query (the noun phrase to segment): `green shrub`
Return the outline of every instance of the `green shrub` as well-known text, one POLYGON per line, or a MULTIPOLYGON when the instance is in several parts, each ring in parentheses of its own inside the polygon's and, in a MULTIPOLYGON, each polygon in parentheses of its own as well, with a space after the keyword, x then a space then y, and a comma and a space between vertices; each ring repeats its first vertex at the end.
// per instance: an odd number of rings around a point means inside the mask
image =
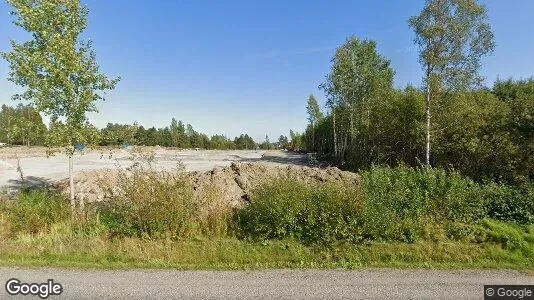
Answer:
POLYGON ((420 237, 427 221, 433 219, 443 222, 447 221, 458 222, 470 222, 478 220, 485 216, 484 198, 477 192, 477 185, 469 179, 461 176, 455 172, 448 173, 439 169, 414 169, 403 167, 396 168, 375 168, 362 173, 365 204, 363 216, 364 222, 364 237, 369 240, 395 240, 409 242, 414 242, 420 237))
POLYGON ((297 239, 306 244, 315 243, 326 243, 336 240, 354 241, 359 240, 362 205, 361 193, 359 187, 334 184, 314 184, 304 183, 292 178, 281 178, 263 187, 254 193, 250 204, 237 213, 237 225, 241 235, 257 239, 285 238, 290 237, 297 239))
MULTIPOLYGON (((293 237, 306 243, 338 241, 360 242, 365 241, 398 241, 412 243, 429 236, 444 236, 443 229, 438 228, 434 230, 427 225, 431 223, 443 227, 449 223, 468 224, 475 223, 486 217, 486 201, 479 185, 455 172, 448 172, 437 169, 414 169, 403 167, 396 168, 375 168, 362 173, 363 186, 341 186, 337 184, 312 184, 300 182, 291 178, 283 178, 261 188, 252 199, 252 203, 238 213, 238 225, 242 235, 256 238, 265 239, 293 237)), ((451 228, 449 236, 461 238, 465 235, 461 230, 455 233, 451 228)))
POLYGON ((104 201, 95 205, 98 213, 97 216, 101 222, 112 235, 131 236, 139 236, 141 233, 136 225, 133 221, 133 216, 135 212, 132 204, 127 202, 104 201))
POLYGON ((491 183, 484 186, 484 190, 482 192, 488 203, 487 204, 488 216, 497 220, 527 224, 534 223, 534 189, 531 187, 526 187, 522 189, 491 183))
POLYGON ((180 172, 168 172, 158 173, 154 171, 140 170, 134 170, 130 175, 121 174, 118 181, 118 185, 115 191, 110 192, 110 199, 96 206, 100 220, 108 229, 110 233, 115 235, 156 237, 161 236, 181 237, 189 235, 194 227, 198 210, 198 205, 193 196, 193 184, 187 174, 180 172))
POLYGON ((69 203, 65 197, 59 194, 47 191, 21 191, 16 200, 2 203, 1 209, 10 226, 10 230, 13 234, 24 233, 34 234, 41 233, 48 233, 52 225, 64 221, 70 220, 71 216, 71 211, 69 203))
POLYGON ((447 222, 445 226, 447 233, 447 237, 452 240, 466 242, 482 243, 487 241, 486 231, 483 227, 478 224, 469 224, 454 222, 447 222))

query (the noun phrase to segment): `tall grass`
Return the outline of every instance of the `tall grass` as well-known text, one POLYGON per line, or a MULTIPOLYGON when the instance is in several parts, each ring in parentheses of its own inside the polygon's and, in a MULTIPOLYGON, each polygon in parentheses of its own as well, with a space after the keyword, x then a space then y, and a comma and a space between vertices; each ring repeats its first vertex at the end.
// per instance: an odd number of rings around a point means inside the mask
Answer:
POLYGON ((118 189, 110 190, 109 200, 97 205, 97 212, 101 221, 112 234, 130 236, 142 236, 155 237, 168 235, 174 237, 186 236, 191 232, 198 206, 193 199, 193 184, 183 173, 173 172, 157 173, 153 171, 140 172, 136 171, 129 176, 120 176, 118 183, 118 189))
POLYGON ((201 235, 210 236, 220 236, 228 233, 230 211, 227 206, 221 204, 219 191, 213 187, 209 186, 204 187, 201 200, 194 196, 194 179, 180 169, 169 172, 158 172, 140 167, 119 174, 117 185, 108 189, 107 201, 95 204, 96 211, 101 223, 106 227, 111 235, 157 238, 163 237, 176 238, 188 238, 201 235))
POLYGON ((2 201, 0 205, 1 216, 4 221, 2 225, 2 232, 14 235, 21 234, 27 234, 48 233, 55 224, 71 220, 71 211, 70 207, 63 197, 55 193, 47 191, 25 191, 20 193, 16 201, 2 201))
MULTIPOLYGON (((226 254, 198 254, 217 264, 234 263, 250 265, 260 261, 268 262, 271 267, 277 259, 265 257, 267 249, 282 259, 291 259, 290 266, 297 266, 299 257, 316 262, 335 261, 336 267, 341 260, 359 259, 366 265, 377 265, 390 259, 396 263, 424 262, 425 255, 436 263, 461 261, 473 259, 514 262, 532 266, 534 262, 534 227, 533 190, 530 185, 520 189, 492 183, 479 184, 454 172, 433 169, 377 168, 362 173, 361 183, 357 185, 337 183, 305 183, 291 177, 282 177, 261 186, 251 193, 250 203, 236 211, 221 200, 221 191, 215 186, 204 186, 200 199, 195 190, 195 181, 182 171, 160 173, 144 169, 137 169, 122 173, 116 186, 109 190, 105 201, 86 206, 84 216, 72 215, 68 200, 62 195, 47 191, 22 191, 16 199, 0 201, 0 234, 4 249, 16 249, 15 244, 40 258, 35 249, 59 249, 74 259, 89 260, 82 245, 105 249, 97 253, 103 261, 111 258, 135 264, 136 254, 130 253, 136 243, 159 253, 145 254, 161 262, 165 255, 186 265, 189 260, 200 264, 196 258, 181 258, 172 249, 183 247, 175 243, 201 243, 226 254), (465 258, 460 252, 440 253, 440 245, 453 245, 451 249, 471 249, 465 258), (234 246, 239 262, 223 255, 230 253, 229 244, 234 246), (243 256, 245 249, 256 251, 250 259, 243 256), (130 252, 113 254, 111 249, 130 252), (392 249, 401 249, 404 254, 394 253, 392 249), (341 248, 356 252, 343 254, 341 248), (273 248, 262 248, 262 245, 278 245, 273 248), (372 255, 364 251, 380 251, 372 255), (408 253, 409 249, 420 252, 408 253)), ((4 251, 0 256, 19 257, 4 251)))

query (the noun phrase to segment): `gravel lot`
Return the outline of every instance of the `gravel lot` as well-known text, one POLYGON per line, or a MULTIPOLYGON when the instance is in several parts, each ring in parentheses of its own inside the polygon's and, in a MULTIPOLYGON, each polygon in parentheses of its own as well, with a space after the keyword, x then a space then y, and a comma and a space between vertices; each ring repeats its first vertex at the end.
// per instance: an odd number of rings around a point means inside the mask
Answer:
MULTIPOLYGON (((176 167, 179 162, 183 163, 188 171, 206 171, 218 167, 228 166, 233 162, 258 162, 274 164, 302 164, 304 159, 302 155, 291 154, 283 151, 269 151, 266 158, 262 158, 266 151, 246 150, 220 151, 216 150, 180 150, 154 149, 155 159, 153 167, 158 170, 168 170, 176 167)), ((57 181, 68 177, 68 157, 62 153, 50 157, 40 156, 24 157, 20 158, 20 165, 26 180, 37 184, 57 181)), ((102 151, 92 151, 87 153, 75 155, 74 164, 74 171, 77 172, 101 169, 114 169, 118 167, 124 168, 129 166, 133 163, 131 159, 132 153, 126 150, 116 150, 112 152, 106 150, 102 151)), ((9 189, 14 189, 21 185, 20 175, 17 171, 17 160, 12 156, 0 156, 0 186, 9 189)))

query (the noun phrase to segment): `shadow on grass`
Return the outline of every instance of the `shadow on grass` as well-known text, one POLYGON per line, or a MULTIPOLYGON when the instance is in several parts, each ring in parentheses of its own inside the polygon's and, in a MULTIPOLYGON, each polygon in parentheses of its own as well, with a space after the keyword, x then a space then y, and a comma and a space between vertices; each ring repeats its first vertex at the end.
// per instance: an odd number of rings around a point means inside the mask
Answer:
POLYGON ((9 180, 7 185, 5 187, 6 191, 10 194, 15 194, 21 191, 37 191, 41 190, 52 191, 59 191, 59 187, 50 179, 42 177, 34 176, 27 176, 22 179, 13 179, 9 180))

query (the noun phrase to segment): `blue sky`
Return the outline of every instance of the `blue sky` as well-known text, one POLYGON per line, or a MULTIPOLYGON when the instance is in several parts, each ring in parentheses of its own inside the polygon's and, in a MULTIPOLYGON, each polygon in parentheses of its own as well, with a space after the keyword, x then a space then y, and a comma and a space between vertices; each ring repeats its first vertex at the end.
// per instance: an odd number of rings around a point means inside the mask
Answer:
MULTIPOLYGON (((335 47, 342 44, 349 35, 377 40, 379 52, 390 59, 396 72, 395 85, 400 88, 409 83, 420 85, 421 73, 411 31, 406 20, 420 11, 425 0, 290 0, 253 1, 177 0, 81 0, 90 9, 89 24, 83 38, 93 40, 102 71, 112 76, 121 76, 122 80, 114 91, 109 94, 106 101, 98 104, 101 113, 89 115, 91 122, 101 128, 109 122, 130 123, 135 121, 146 127, 168 125, 173 116, 193 125, 196 130, 210 134, 220 133, 233 137, 245 131, 261 141, 267 133, 273 141, 281 134, 288 134, 289 128, 302 132, 306 124, 305 106, 308 95, 313 92, 324 103, 324 97, 318 86, 327 74, 335 47)), ((482 2, 487 8, 491 25, 495 33, 497 46, 493 55, 485 59, 481 72, 490 84, 497 78, 526 78, 534 76, 534 0, 492 0, 482 2)), ((12 25, 7 4, 0 1, 0 51, 9 50, 9 39, 22 39, 27 36, 12 25)), ((18 89, 7 81, 8 67, 5 61, 0 61, 0 103, 17 104, 9 99, 18 89)))

